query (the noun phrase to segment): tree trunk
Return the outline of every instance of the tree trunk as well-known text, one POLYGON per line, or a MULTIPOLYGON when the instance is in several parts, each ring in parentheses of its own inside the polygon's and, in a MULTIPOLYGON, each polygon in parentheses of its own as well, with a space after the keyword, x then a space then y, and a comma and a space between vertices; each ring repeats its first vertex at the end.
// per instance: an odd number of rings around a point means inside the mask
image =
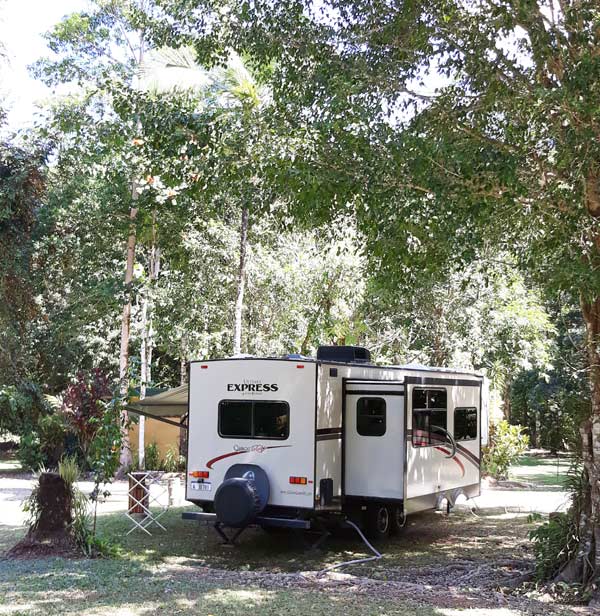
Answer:
POLYGON ((507 376, 504 384, 503 391, 503 403, 502 407, 504 419, 509 423, 511 418, 511 379, 507 376))
POLYGON ((81 555, 74 538, 71 525, 73 520, 73 493, 71 488, 57 472, 44 472, 40 474, 35 499, 35 506, 38 512, 35 521, 30 527, 26 536, 8 552, 8 556, 27 557, 40 557, 70 555, 81 555))
MULTIPOLYGON (((139 397, 141 401, 146 397, 146 393, 148 366, 148 346, 147 342, 148 335, 147 328, 148 306, 149 300, 146 292, 142 297, 141 320, 140 368, 140 393, 139 397)), ((140 414, 138 428, 138 465, 140 470, 145 470, 145 416, 140 414)))
MULTIPOLYGON (((152 360, 154 340, 153 320, 154 298, 154 287, 160 272, 160 249, 156 244, 156 234, 155 217, 153 213, 153 236, 149 259, 149 268, 148 285, 142 297, 141 326, 140 367, 140 401, 145 398, 148 384, 152 382, 152 360)), ((139 421, 138 446, 138 460, 140 469, 145 469, 145 417, 141 415, 139 421)))
MULTIPOLYGON (((129 377, 129 354, 131 307, 132 303, 131 290, 135 258, 136 240, 136 223, 138 211, 136 204, 139 194, 135 176, 133 174, 131 184, 131 195, 132 205, 130 209, 130 230, 127 245, 127 255, 125 277, 125 286, 126 294, 123 308, 121 329, 119 375, 119 391, 121 399, 125 399, 128 393, 129 377)), ((128 414, 127 410, 121 410, 121 438, 120 467, 117 472, 117 476, 122 477, 132 463, 131 445, 129 437, 128 414)), ((143 62, 145 50, 145 35, 143 29, 140 34, 139 46, 137 56, 132 49, 134 62, 138 68, 143 62)), ((141 121, 136 121, 138 132, 141 132, 141 121)))
MULTIPOLYGON (((131 298, 131 290, 135 257, 136 241, 136 234, 135 225, 138 209, 133 206, 130 210, 130 231, 127 244, 127 250, 125 280, 125 299, 123 307, 121 328, 119 372, 120 394, 121 399, 126 398, 128 391, 129 344, 130 338, 131 298)), ((120 456, 120 468, 117 474, 122 475, 127 468, 131 466, 132 459, 128 428, 128 413, 124 409, 121 413, 122 431, 122 442, 120 456)), ((134 202, 137 198, 137 191, 134 184, 132 191, 132 198, 134 202)))
POLYGON ((185 385, 187 382, 187 337, 185 332, 183 332, 180 342, 180 385, 185 385))
POLYGON ((243 305, 245 286, 246 263, 247 245, 247 238, 249 219, 249 210, 247 206, 244 206, 242 213, 240 235, 240 256, 237 283, 237 292, 234 317, 233 355, 238 355, 241 353, 242 321, 243 305))
POLYGON ((570 577, 589 586, 598 576, 596 569, 600 567, 600 296, 590 301, 582 297, 581 306, 586 326, 586 341, 589 369, 591 400, 591 416, 580 425, 583 462, 588 481, 588 486, 579 520, 580 544, 576 558, 570 567, 570 577))

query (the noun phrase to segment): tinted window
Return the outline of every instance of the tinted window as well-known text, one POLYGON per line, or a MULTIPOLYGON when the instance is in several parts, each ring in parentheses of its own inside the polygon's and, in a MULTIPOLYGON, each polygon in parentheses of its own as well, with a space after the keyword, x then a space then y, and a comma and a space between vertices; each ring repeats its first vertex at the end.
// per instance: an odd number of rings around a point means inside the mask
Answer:
POLYGON ((289 405, 285 402, 224 400, 219 403, 219 416, 218 420, 219 436, 226 437, 271 439, 286 439, 289 435, 289 405))
POLYGON ((258 438, 275 438, 284 439, 288 437, 289 433, 289 412, 288 405, 283 402, 257 402, 254 403, 254 436, 258 438))
POLYGON ((252 402, 248 401, 221 401, 219 404, 219 433, 223 436, 234 436, 251 437, 252 433, 252 402))
POLYGON ((384 398, 372 398, 362 397, 357 402, 357 431, 359 435, 366 436, 381 436, 385 434, 386 430, 386 404, 384 398))
POLYGON ((470 408, 456 408, 454 414, 454 437, 456 441, 460 441, 473 440, 477 438, 477 409, 472 407, 470 408))
POLYGON ((447 428, 447 393, 445 389, 420 389, 414 388, 412 396, 413 408, 413 412, 412 431, 413 429, 412 442, 413 446, 428 446, 443 443, 447 441, 445 431, 447 428))

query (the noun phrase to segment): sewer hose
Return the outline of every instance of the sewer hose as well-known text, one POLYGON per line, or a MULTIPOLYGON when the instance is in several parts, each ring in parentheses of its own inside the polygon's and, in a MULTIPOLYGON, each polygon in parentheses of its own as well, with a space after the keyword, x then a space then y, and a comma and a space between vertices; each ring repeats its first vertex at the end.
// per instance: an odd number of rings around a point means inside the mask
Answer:
POLYGON ((354 564, 359 564, 377 560, 382 558, 382 554, 372 546, 372 544, 368 541, 363 533, 356 524, 349 520, 345 520, 347 524, 354 528, 368 548, 373 552, 374 556, 360 559, 355 559, 330 566, 325 568, 318 573, 318 577, 332 570, 347 566, 354 564))

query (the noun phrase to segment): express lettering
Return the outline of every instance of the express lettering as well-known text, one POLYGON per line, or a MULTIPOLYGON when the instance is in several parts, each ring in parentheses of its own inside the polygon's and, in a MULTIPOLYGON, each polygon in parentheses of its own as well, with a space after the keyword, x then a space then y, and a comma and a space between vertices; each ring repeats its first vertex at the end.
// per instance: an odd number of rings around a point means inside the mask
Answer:
POLYGON ((278 391, 278 384, 246 383, 233 383, 227 385, 227 391, 232 392, 274 392, 278 391))

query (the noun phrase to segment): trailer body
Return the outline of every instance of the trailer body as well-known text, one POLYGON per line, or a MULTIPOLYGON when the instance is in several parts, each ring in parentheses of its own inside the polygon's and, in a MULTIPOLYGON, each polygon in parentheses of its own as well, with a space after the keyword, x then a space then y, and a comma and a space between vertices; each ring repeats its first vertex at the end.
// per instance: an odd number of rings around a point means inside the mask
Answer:
MULTIPOLYGON (((204 509, 203 520, 215 515, 215 496, 223 484, 239 475, 246 477, 265 476, 268 484, 262 508, 255 521, 260 524, 308 527, 317 517, 345 515, 356 518, 363 512, 379 507, 397 516, 438 507, 442 502, 453 505, 459 496, 474 497, 480 494, 480 464, 482 443, 487 437, 487 408, 483 376, 473 373, 416 366, 381 366, 365 363, 326 361, 293 357, 278 359, 239 358, 190 362, 186 499, 204 509)), ((235 497, 220 509, 237 507, 235 497)))

